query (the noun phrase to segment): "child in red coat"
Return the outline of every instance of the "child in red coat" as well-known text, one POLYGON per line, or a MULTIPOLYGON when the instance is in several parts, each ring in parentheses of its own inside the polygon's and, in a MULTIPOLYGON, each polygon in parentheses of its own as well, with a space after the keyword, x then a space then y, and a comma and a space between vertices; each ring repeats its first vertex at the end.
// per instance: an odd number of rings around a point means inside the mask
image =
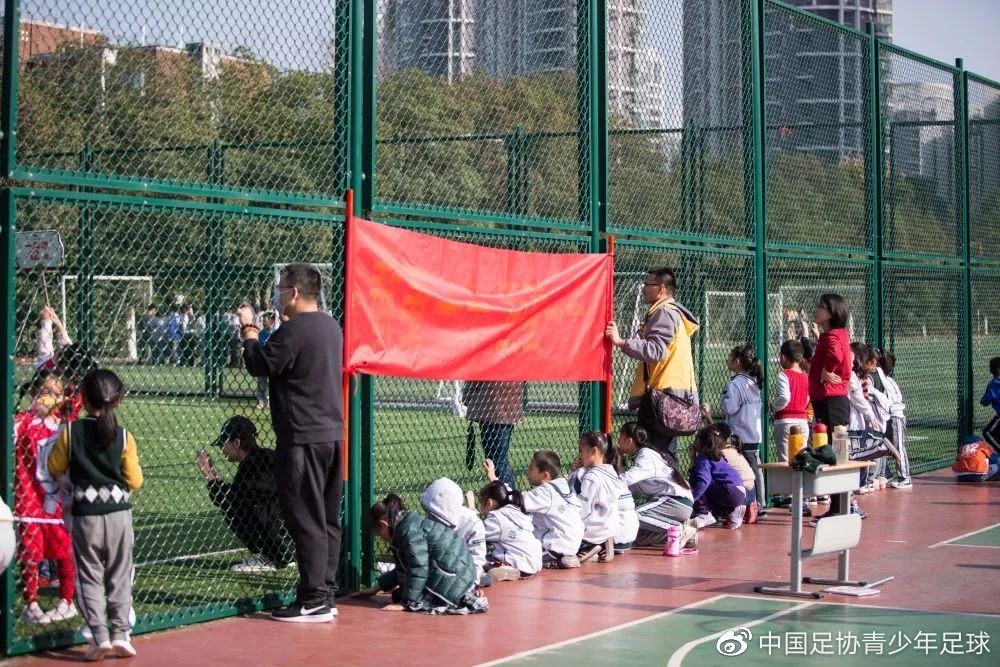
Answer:
POLYGON ((71 539, 62 519, 62 509, 54 493, 55 489, 47 489, 38 474, 39 450, 56 439, 61 423, 60 405, 63 401, 63 381, 46 369, 36 373, 29 390, 33 400, 30 409, 15 414, 15 514, 20 517, 18 555, 21 565, 23 592, 26 607, 21 617, 24 622, 46 624, 71 618, 78 614, 73 601, 76 574, 72 554, 71 539), (60 600, 52 610, 44 613, 38 603, 39 565, 43 559, 55 560, 58 572, 60 600))

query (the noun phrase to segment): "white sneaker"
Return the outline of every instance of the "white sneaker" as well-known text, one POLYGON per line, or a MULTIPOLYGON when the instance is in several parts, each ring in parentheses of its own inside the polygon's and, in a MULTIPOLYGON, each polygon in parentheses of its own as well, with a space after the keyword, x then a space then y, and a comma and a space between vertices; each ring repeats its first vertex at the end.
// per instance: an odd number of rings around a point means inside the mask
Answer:
POLYGON ((683 526, 683 531, 679 541, 683 548, 687 546, 688 543, 696 537, 699 529, 692 521, 686 521, 683 526))
POLYGON ((715 516, 710 513, 705 513, 691 519, 690 521, 695 528, 699 529, 714 525, 716 522, 715 516))
POLYGON ((60 599, 56 607, 45 614, 51 622, 58 622, 67 620, 79 616, 78 611, 73 602, 68 600, 60 599))
POLYGON ((515 581, 520 579, 520 571, 513 567, 502 565, 490 569, 487 573, 494 582, 507 581, 515 581))
POLYGON ((113 640, 111 643, 111 657, 121 658, 135 657, 137 652, 129 640, 125 639, 126 640, 113 640))
POLYGON ((268 559, 261 555, 252 555, 243 561, 232 566, 230 571, 242 573, 254 573, 276 571, 278 568, 268 559))
POLYGON ((89 662, 100 661, 112 655, 113 649, 110 641, 105 640, 98 644, 89 643, 88 649, 85 655, 85 660, 89 662))
POLYGON ((560 558, 560 565, 562 569, 573 569, 581 567, 580 561, 578 557, 574 555, 565 555, 560 558))
POLYGON ((908 489, 912 488, 911 480, 907 479, 895 479, 888 483, 892 488, 897 489, 908 489))
POLYGON ((51 619, 49 617, 41 608, 37 602, 31 602, 24 610, 20 618, 21 621, 33 624, 44 625, 51 623, 51 619))
POLYGON ((736 530, 740 528, 743 523, 746 510, 746 506, 740 505, 733 510, 726 518, 723 526, 732 530, 736 530))

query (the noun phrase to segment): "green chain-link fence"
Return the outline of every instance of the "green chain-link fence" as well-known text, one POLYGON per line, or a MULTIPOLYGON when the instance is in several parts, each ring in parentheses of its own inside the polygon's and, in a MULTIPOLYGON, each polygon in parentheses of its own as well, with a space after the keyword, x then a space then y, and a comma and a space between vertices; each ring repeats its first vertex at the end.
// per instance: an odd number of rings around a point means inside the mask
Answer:
MULTIPOLYGON (((122 376, 130 391, 120 417, 136 438, 148 483, 135 497, 137 632, 272 606, 292 594, 295 568, 232 567, 257 555, 287 561, 271 497, 225 496, 205 475, 232 481, 237 466, 211 445, 227 416, 246 415, 265 451, 274 446, 263 387, 242 368, 233 311, 242 300, 266 310, 282 266, 293 261, 314 261, 324 276, 324 307, 339 316, 343 295, 343 194, 353 188, 356 215, 487 246, 548 252, 604 252, 609 232, 616 237, 615 319, 630 334, 643 320, 640 284, 648 268, 670 266, 678 270, 679 298, 702 322, 693 349, 701 398, 715 405, 728 378, 726 356, 735 345, 755 345, 773 388, 778 345, 787 338, 814 334, 810 316, 819 293, 837 290, 850 304, 852 337, 894 351, 910 424, 911 456, 918 471, 950 462, 958 436, 980 427, 990 414, 977 406, 989 358, 1000 353, 1000 313, 994 295, 1000 267, 1000 85, 771 0, 623 0, 290 0, 278 6, 222 0, 128 3, 115 0, 5 0, 3 53, 1 238, 7 259, 3 293, 6 433, 12 433, 18 386, 31 376, 42 307, 49 304, 74 340, 122 376), (44 272, 19 270, 12 260, 17 232, 58 230, 66 251, 64 264, 44 272), (262 523, 280 535, 262 548, 262 523), (213 470, 196 462, 201 447, 213 458, 213 470)), ((388 554, 376 549, 361 517, 372 499, 395 490, 414 508, 429 482, 444 475, 473 490, 483 483, 482 461, 495 436, 475 424, 492 386, 363 376, 352 385, 349 478, 345 505, 344 589, 368 580, 388 554)), ((519 485, 532 451, 553 448, 569 465, 580 429, 600 426, 604 393, 597 383, 530 383, 503 388, 511 423, 509 461, 519 485)), ((79 617, 41 626, 26 618, 24 564, 14 564, 4 576, 4 650, 15 654, 78 640, 79 617)), ((616 354, 610 396, 616 429, 623 421, 634 364, 616 354)), ((15 446, 5 439, 4 500, 15 504, 15 446)), ((56 605, 58 590, 45 585, 38 600, 46 611, 56 605)))

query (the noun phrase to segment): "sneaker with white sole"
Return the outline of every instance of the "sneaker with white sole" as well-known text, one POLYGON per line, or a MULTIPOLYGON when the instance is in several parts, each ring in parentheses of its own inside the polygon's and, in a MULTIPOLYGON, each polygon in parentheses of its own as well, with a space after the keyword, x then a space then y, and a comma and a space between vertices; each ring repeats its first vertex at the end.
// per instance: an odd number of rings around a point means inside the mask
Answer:
POLYGON ((21 621, 33 624, 44 625, 51 623, 51 620, 48 615, 44 612, 36 601, 29 604, 24 610, 20 618, 21 621))
POLYGON ((578 557, 574 555, 565 555, 560 558, 559 562, 561 569, 573 569, 582 567, 580 561, 578 557))
POLYGON ((746 510, 746 506, 740 505, 733 510, 726 518, 723 524, 725 527, 731 530, 736 530, 740 528, 743 523, 746 510))
POLYGON ((504 565, 500 565, 489 570, 487 573, 494 582, 503 581, 515 581, 521 579, 520 571, 516 568, 504 565))
POLYGON ((894 479, 889 482, 889 486, 895 489, 911 489, 912 485, 911 480, 907 479, 894 479))
POLYGON ((864 511, 860 506, 856 500, 852 500, 852 503, 850 512, 854 514, 858 514, 861 519, 866 519, 868 515, 864 511))
POLYGON ((683 531, 680 537, 680 542, 682 546, 682 549, 688 547, 691 542, 695 543, 689 546, 697 546, 697 541, 698 527, 690 520, 683 523, 683 531))
POLYGON ((60 599, 55 608, 47 612, 46 615, 51 622, 58 622, 67 620, 79 616, 78 611, 73 602, 68 600, 60 599))
POLYGON ((581 549, 577 556, 580 563, 587 562, 596 558, 600 555, 603 545, 597 545, 585 542, 581 545, 581 549))
POLYGON ((112 655, 113 648, 110 641, 106 640, 98 644, 94 643, 88 644, 88 649, 85 655, 85 660, 89 662, 101 661, 112 655))
POLYGON ((599 562, 612 562, 615 556, 614 538, 609 538, 600 549, 598 559, 599 562))
POLYGON ((695 528, 699 529, 714 525, 716 522, 715 516, 710 513, 706 513, 695 517, 690 520, 692 524, 695 528))
POLYGON ((274 563, 262 555, 255 554, 240 562, 231 567, 231 571, 241 573, 254 573, 278 571, 274 563))
POLYGON ((329 605, 325 603, 310 607, 296 602, 288 606, 273 611, 270 616, 272 620, 285 622, 306 623, 317 623, 332 622, 334 615, 329 605))
POLYGON ((121 658, 136 657, 136 650, 128 639, 116 639, 111 642, 111 657, 121 658))

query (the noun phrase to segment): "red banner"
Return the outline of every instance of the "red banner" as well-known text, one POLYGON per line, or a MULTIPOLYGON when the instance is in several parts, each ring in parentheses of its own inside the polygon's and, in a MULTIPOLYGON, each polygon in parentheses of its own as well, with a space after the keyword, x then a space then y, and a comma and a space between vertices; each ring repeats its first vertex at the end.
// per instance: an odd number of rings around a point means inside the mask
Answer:
POLYGON ((612 314, 613 257, 608 254, 545 254, 493 249, 471 244, 461 243, 351 217, 348 223, 346 274, 347 309, 345 315, 345 372, 441 380, 610 381, 610 346, 605 342, 604 329, 612 314))

